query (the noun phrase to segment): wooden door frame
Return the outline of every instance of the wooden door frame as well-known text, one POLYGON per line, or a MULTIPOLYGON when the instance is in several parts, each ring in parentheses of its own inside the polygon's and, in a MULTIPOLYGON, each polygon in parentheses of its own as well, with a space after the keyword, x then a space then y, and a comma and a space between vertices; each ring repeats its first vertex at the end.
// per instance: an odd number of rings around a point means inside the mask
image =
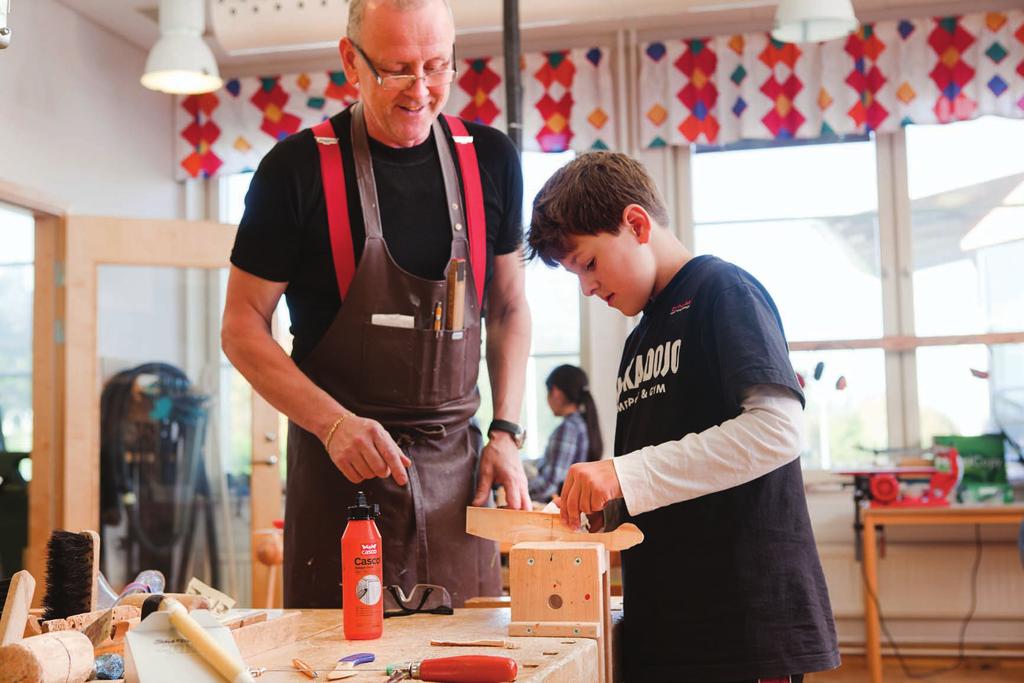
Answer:
MULTIPOLYGON (((33 419, 32 478, 28 485, 28 545, 24 554, 24 566, 41 581, 45 577, 46 543, 53 530, 91 528, 99 524, 99 404, 96 323, 97 303, 96 294, 97 266, 104 264, 221 268, 228 265, 236 227, 208 221, 114 219, 102 217, 69 217, 66 204, 35 190, 0 178, 0 202, 31 212, 35 220, 32 388, 33 419), (78 411, 79 401, 68 404, 66 396, 87 396, 85 409, 78 411)), ((269 527, 280 514, 280 481, 277 468, 253 468, 251 486, 252 531, 269 527)), ((251 438, 254 460, 278 452, 278 413, 253 391, 251 438)), ((251 561, 253 606, 265 596, 269 568, 251 561)), ((277 572, 277 596, 281 594, 281 572, 277 572)))
MULTIPOLYGON (((33 441, 31 451, 33 474, 28 484, 28 544, 23 555, 23 565, 40 581, 45 575, 45 543, 62 507, 63 493, 57 483, 63 449, 63 425, 59 417, 63 410, 63 389, 57 381, 63 375, 62 328, 59 322, 64 316, 64 289, 62 281, 66 207, 60 202, 33 189, 0 179, 0 202, 29 211, 35 222, 32 366, 33 441)), ((37 605, 41 600, 41 592, 37 591, 34 601, 37 605)))
POLYGON ((26 564, 35 576, 45 577, 45 546, 52 530, 98 528, 100 484, 100 393, 98 369, 97 304, 98 266, 121 265, 215 269, 227 267, 236 227, 208 221, 164 220, 77 216, 65 214, 54 222, 37 220, 36 305, 34 317, 33 402, 34 417, 33 476, 29 491, 29 544, 26 564))

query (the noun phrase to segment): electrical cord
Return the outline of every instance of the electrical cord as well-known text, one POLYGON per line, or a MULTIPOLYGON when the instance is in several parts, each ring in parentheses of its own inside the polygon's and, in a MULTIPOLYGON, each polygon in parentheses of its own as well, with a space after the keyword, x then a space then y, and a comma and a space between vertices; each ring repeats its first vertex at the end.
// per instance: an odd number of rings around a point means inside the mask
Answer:
POLYGON ((966 663, 965 650, 965 635, 970 622, 973 618, 977 604, 978 574, 982 557, 981 526, 975 524, 975 558, 972 570, 971 581, 971 602, 968 612, 962 621, 958 641, 958 656, 955 664, 917 673, 911 671, 903 655, 899 650, 883 616, 877 594, 873 591, 869 585, 863 563, 861 563, 863 585, 874 605, 878 615, 879 623, 888 643, 901 667, 905 677, 913 679, 925 679, 957 670, 966 663))

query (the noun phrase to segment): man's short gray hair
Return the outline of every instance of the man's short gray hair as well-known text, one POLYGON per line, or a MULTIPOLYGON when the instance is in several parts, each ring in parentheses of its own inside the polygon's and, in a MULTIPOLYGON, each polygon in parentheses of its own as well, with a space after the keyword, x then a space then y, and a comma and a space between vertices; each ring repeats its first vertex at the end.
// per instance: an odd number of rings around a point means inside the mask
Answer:
MULTIPOLYGON (((361 26, 367 4, 374 0, 350 0, 347 27, 347 37, 356 42, 360 41, 361 26)), ((381 0, 401 11, 416 9, 435 0, 381 0)), ((452 12, 449 0, 442 0, 450 13, 452 12)))

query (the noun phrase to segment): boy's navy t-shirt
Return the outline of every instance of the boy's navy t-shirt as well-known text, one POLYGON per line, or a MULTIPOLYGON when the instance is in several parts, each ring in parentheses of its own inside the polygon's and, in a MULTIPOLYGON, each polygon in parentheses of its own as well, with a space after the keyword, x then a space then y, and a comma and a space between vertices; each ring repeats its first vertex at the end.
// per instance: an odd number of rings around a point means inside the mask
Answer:
MULTIPOLYGON (((630 519, 646 534, 643 543, 623 552, 624 623, 622 636, 626 681, 735 681, 827 670, 840 664, 829 598, 809 520, 799 460, 795 461, 744 485, 644 513, 630 519)), ((641 322, 627 339, 619 371, 615 456, 703 431, 741 414, 741 390, 754 384, 773 384, 788 387, 804 401, 790 362, 781 321, 773 301, 760 283, 742 269, 714 257, 702 256, 688 261, 645 310, 641 322)))

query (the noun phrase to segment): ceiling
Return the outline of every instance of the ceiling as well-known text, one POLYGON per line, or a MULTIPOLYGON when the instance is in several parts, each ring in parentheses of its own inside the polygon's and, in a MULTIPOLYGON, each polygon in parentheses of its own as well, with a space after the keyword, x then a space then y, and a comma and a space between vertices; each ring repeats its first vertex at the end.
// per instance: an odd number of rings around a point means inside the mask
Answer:
MULTIPOLYGON (((523 43, 536 42, 539 46, 527 49, 545 49, 543 42, 573 36, 591 36, 625 27, 650 32, 670 30, 678 36, 681 26, 693 32, 735 30, 756 30, 769 25, 778 0, 559 0, 518 0, 523 43)), ((159 38, 157 0, 56 0, 71 9, 144 50, 148 50, 159 38)), ((501 0, 450 0, 455 14, 460 47, 484 46, 494 50, 500 44, 501 0)), ((333 39, 301 49, 289 49, 285 55, 278 49, 253 48, 243 54, 227 54, 209 28, 212 22, 208 20, 206 37, 221 66, 229 72, 251 65, 303 61, 334 60, 333 39)), ((972 8, 971 1, 937 2, 930 0, 854 0, 855 8, 861 17, 888 18, 902 11, 941 13, 972 8)), ((290 3, 303 6, 302 0, 209 0, 220 4, 249 3, 248 8, 257 4, 291 14, 294 24, 296 12, 290 3)), ((1007 1, 993 0, 986 7, 1020 4, 1007 1)), ((330 0, 332 5, 342 4, 346 0, 330 0)))

